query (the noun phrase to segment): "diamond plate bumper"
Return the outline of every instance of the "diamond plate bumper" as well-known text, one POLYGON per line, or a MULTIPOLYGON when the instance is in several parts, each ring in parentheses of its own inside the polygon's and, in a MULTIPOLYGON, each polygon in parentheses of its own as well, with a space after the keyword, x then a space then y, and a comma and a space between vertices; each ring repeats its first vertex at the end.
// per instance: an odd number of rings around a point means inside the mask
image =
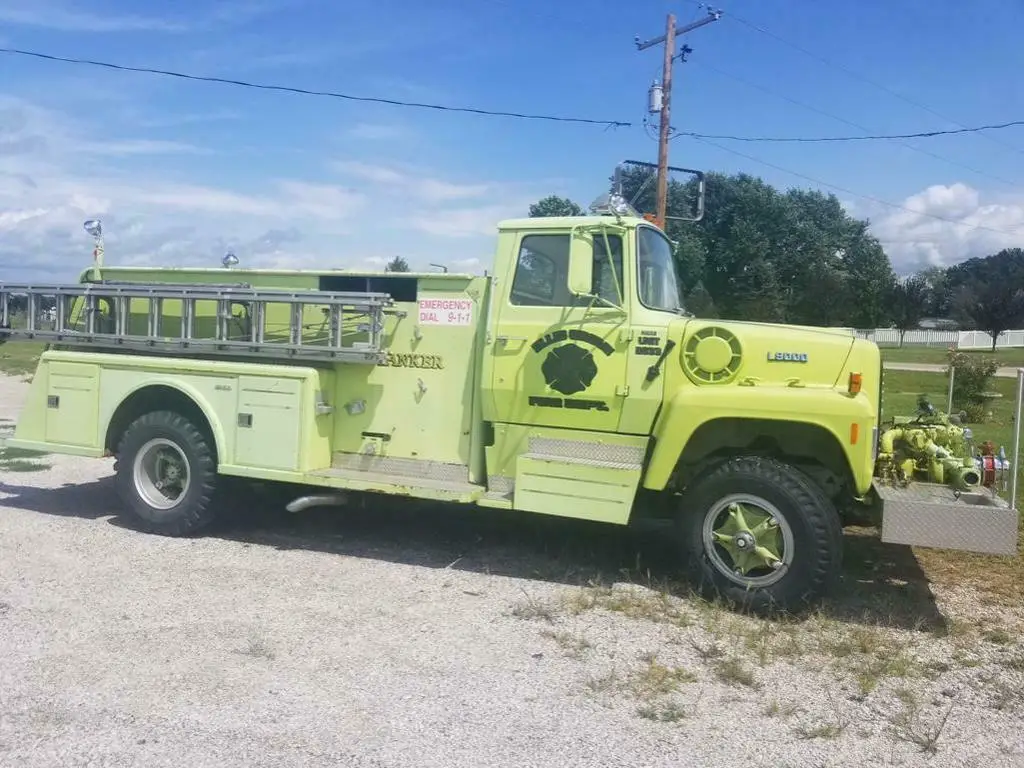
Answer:
POLYGON ((874 487, 883 505, 881 538, 883 542, 966 551, 997 555, 1017 555, 1018 513, 1003 500, 985 490, 961 493, 957 497, 949 486, 929 483, 915 483, 907 488, 898 488, 881 484, 876 481, 874 487))

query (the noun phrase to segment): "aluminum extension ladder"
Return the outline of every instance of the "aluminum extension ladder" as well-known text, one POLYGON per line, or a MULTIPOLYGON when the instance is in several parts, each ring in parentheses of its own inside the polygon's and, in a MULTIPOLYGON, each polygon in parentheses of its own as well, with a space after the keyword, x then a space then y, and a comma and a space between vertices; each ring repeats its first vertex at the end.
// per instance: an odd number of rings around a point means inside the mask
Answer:
POLYGON ((255 287, 245 284, 201 284, 102 282, 73 284, 22 284, 0 283, 0 344, 8 338, 41 340, 54 344, 137 351, 265 357, 335 362, 381 363, 385 314, 405 315, 394 309, 392 297, 384 293, 336 292, 255 287), (180 319, 166 314, 167 302, 179 302, 180 319), (209 303, 210 311, 202 313, 203 303, 209 303), (165 333, 173 325, 177 334, 165 333))

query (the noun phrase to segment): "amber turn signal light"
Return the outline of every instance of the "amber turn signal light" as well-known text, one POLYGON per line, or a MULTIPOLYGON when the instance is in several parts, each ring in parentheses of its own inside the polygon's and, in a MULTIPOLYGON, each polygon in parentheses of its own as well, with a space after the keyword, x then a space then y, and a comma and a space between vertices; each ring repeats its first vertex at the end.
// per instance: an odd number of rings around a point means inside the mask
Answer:
POLYGON ((851 373, 849 377, 848 392, 851 395, 856 395, 861 392, 862 384, 862 373, 851 373))

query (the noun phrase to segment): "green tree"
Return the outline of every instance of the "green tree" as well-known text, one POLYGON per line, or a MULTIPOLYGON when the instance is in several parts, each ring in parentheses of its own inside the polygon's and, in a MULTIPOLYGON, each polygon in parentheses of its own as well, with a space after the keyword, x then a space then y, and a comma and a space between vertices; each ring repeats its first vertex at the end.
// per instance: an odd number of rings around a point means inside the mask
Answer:
MULTIPOLYGON (((721 317, 818 325, 854 325, 858 327, 876 327, 885 320, 888 291, 894 279, 893 269, 879 242, 868 233, 868 222, 849 217, 836 197, 814 190, 791 189, 783 193, 759 178, 746 174, 728 175, 713 173, 707 175, 705 216, 698 223, 667 219, 667 235, 678 244, 675 253, 685 296, 701 285, 721 317)), ((655 211, 654 171, 646 168, 626 168, 622 173, 623 195, 641 212, 655 211)), ((697 182, 670 181, 668 189, 668 216, 690 216, 695 209, 697 182)))
POLYGON ((409 272, 410 270, 408 263, 402 256, 396 256, 391 260, 389 261, 385 267, 385 272, 409 272))
POLYGON ((554 195, 550 195, 530 205, 529 212, 530 217, 580 216, 584 213, 583 209, 576 203, 572 200, 554 195))
POLYGON ((986 331, 992 338, 992 351, 996 350, 998 335, 1024 322, 1024 290, 1019 283, 1015 284, 1002 282, 973 280, 961 287, 954 302, 954 313, 971 323, 976 329, 986 331))
POLYGON ((931 296, 927 282, 921 276, 912 276, 902 280, 895 280, 890 288, 889 297, 890 315, 895 326, 899 332, 900 344, 902 348, 906 331, 919 327, 921 319, 925 316, 931 296))
POLYGON ((945 274, 945 290, 949 293, 952 314, 955 318, 972 327, 987 332, 992 338, 992 350, 996 348, 998 336, 1004 331, 1024 323, 1024 248, 1008 248, 986 257, 970 259, 948 268, 945 274))
POLYGON ((926 285, 929 293, 925 315, 938 318, 947 316, 951 310, 951 298, 948 286, 947 271, 942 266, 933 265, 920 270, 916 274, 926 285))

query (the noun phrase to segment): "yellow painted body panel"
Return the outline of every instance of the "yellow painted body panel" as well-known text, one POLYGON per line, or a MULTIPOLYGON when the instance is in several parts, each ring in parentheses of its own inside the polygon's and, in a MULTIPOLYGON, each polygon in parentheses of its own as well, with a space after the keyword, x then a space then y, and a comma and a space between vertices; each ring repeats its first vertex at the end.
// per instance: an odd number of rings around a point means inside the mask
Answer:
POLYGON ((851 398, 825 387, 797 390, 775 386, 757 388, 681 389, 666 406, 655 430, 655 447, 643 481, 644 488, 659 490, 664 488, 685 447, 698 428, 720 419, 765 419, 787 424, 799 423, 821 427, 832 436, 851 460, 857 492, 866 493, 871 483, 871 467, 862 461, 863 457, 871 455, 870 436, 874 421, 873 408, 865 395, 851 398), (851 423, 860 424, 860 434, 869 436, 856 446, 850 445, 851 423))
MULTIPOLYGON (((288 362, 271 357, 233 360, 54 350, 43 354, 12 444, 85 455, 103 455, 109 427, 121 405, 149 386, 169 386, 193 400, 209 422, 221 473, 335 488, 376 491, 619 523, 628 522, 638 488, 664 490, 697 430, 721 418, 812 424, 834 438, 848 462, 859 494, 870 486, 880 367, 877 347, 838 330, 694 319, 640 302, 641 282, 650 288, 654 273, 638 276, 638 221, 572 217, 504 222, 499 231, 493 277, 447 274, 365 274, 331 271, 103 268, 104 279, 150 283, 247 283, 253 286, 340 291, 365 282, 365 289, 395 296, 382 333, 387 357, 381 364, 288 362), (541 233, 575 235, 593 246, 598 236, 578 229, 605 221, 621 238, 621 289, 612 304, 565 296, 566 269, 511 300, 511 291, 524 238, 541 233), (864 391, 854 398, 844 393, 850 372, 862 373, 864 391), (568 347, 576 347, 575 372, 586 371, 577 381, 564 374, 568 347)), ((200 303, 197 335, 211 335, 215 303, 200 303)), ((168 299, 161 314, 169 334, 175 333, 181 309, 168 299)), ((309 306, 304 321, 309 335, 322 334, 324 314, 309 306)), ((284 306, 268 322, 272 332, 285 334, 288 326, 284 306)), ((148 321, 141 301, 129 329, 142 334, 148 321)))
POLYGON ((809 424, 824 429, 835 439, 849 462, 858 494, 865 494, 870 487, 873 466, 871 436, 877 424, 880 358, 877 346, 840 331, 731 321, 679 320, 670 327, 669 338, 677 342, 665 367, 665 404, 652 431, 656 445, 642 485, 655 491, 664 488, 691 437, 701 426, 719 419, 763 419, 788 424, 809 424), (845 385, 852 370, 862 374, 865 389, 855 397, 848 396, 845 385), (858 442, 851 444, 851 424, 858 423, 858 442), (725 344, 732 354, 717 356, 725 344))
POLYGON ((152 387, 168 387, 182 393, 198 406, 210 425, 219 460, 227 465, 246 460, 256 467, 312 471, 330 466, 330 414, 315 414, 316 393, 334 378, 331 372, 307 367, 241 363, 226 361, 62 351, 44 352, 30 387, 27 403, 10 445, 47 445, 49 450, 59 450, 47 434, 50 423, 61 423, 62 434, 78 435, 76 444, 92 455, 103 455, 106 432, 118 408, 135 394, 152 387), (65 406, 67 370, 97 370, 96 388, 99 394, 97 406, 91 410, 65 406), (246 448, 239 449, 238 413, 252 413, 252 427, 246 430, 246 448), (266 392, 275 390, 291 392, 291 410, 282 419, 280 405, 266 392), (47 397, 62 396, 55 408, 47 408, 47 397))
POLYGON ((47 404, 44 435, 44 440, 51 443, 89 447, 95 447, 98 441, 96 430, 97 424, 100 377, 100 369, 95 363, 55 362, 47 369, 47 404))
POLYGON ((334 437, 334 451, 359 455, 373 449, 374 455, 471 465, 473 404, 479 396, 476 362, 483 325, 479 320, 486 311, 484 280, 474 278, 457 281, 447 281, 433 290, 420 290, 418 303, 397 303, 397 307, 409 312, 406 318, 387 320, 387 361, 377 366, 337 365, 334 401, 338 404, 334 437), (433 303, 463 307, 458 313, 446 309, 424 310, 424 321, 420 321, 419 301, 428 307, 433 303))
MULTIPOLYGON (((520 246, 532 236, 543 238, 547 235, 536 226, 522 234, 514 228, 499 235, 498 288, 494 291, 490 312, 492 320, 483 363, 481 385, 485 392, 482 413, 484 420, 498 424, 522 424, 574 429, 618 431, 627 392, 627 353, 630 334, 629 315, 625 310, 583 300, 574 303, 565 286, 568 279, 568 264, 551 261, 552 271, 544 285, 532 287, 534 291, 547 290, 551 296, 542 296, 520 289, 513 301, 511 287, 515 284, 520 246), (583 379, 564 376, 565 362, 558 356, 567 350, 585 358, 583 379), (554 301, 558 306, 545 305, 554 301)), ((594 236, 577 232, 575 236, 593 247, 594 236)), ((574 230, 568 221, 566 227, 554 235, 567 235, 574 230)))
MULTIPOLYGON (((384 342, 389 358, 380 365, 342 364, 317 366, 331 374, 332 383, 325 383, 325 399, 335 406, 327 454, 334 453, 432 461, 468 466, 472 480, 483 480, 482 460, 473 463, 473 445, 480 440, 479 421, 479 377, 480 347, 484 341, 489 297, 487 279, 470 275, 438 274, 421 275, 395 274, 395 280, 416 280, 416 301, 395 300, 394 313, 385 316, 384 342)), ((213 283, 235 281, 262 287, 344 290, 346 285, 332 285, 329 280, 356 280, 360 276, 346 272, 293 273, 269 270, 230 270, 105 268, 103 277, 124 281, 213 283)), ((296 469, 284 456, 296 446, 296 433, 283 421, 278 457, 252 467, 296 469)), ((197 335, 212 335, 215 302, 197 302, 197 335)), ((271 307, 266 326, 286 338, 288 326, 287 306, 271 307)), ((311 305, 304 316, 308 336, 321 333, 325 317, 311 305)), ((165 301, 163 316, 173 329, 180 318, 180 302, 165 301)), ((138 333, 146 329, 145 301, 133 310, 132 328, 138 333)), ((285 413, 274 408, 287 408, 280 396, 276 396, 277 406, 264 405, 268 418, 285 413)), ((256 358, 249 369, 262 378, 264 362, 256 358)), ((250 464, 255 457, 247 455, 238 465, 250 464)), ((234 423, 225 428, 235 433, 234 423)), ((322 445, 316 452, 323 458, 322 445)))
POLYGON ((629 519, 641 472, 640 468, 628 469, 586 465, 570 461, 523 456, 518 458, 516 465, 514 508, 520 510, 609 523, 626 524, 629 519))
POLYGON ((238 402, 238 417, 235 427, 235 463, 261 468, 297 471, 301 454, 302 420, 302 401, 301 384, 298 380, 245 375, 237 378, 238 402))

